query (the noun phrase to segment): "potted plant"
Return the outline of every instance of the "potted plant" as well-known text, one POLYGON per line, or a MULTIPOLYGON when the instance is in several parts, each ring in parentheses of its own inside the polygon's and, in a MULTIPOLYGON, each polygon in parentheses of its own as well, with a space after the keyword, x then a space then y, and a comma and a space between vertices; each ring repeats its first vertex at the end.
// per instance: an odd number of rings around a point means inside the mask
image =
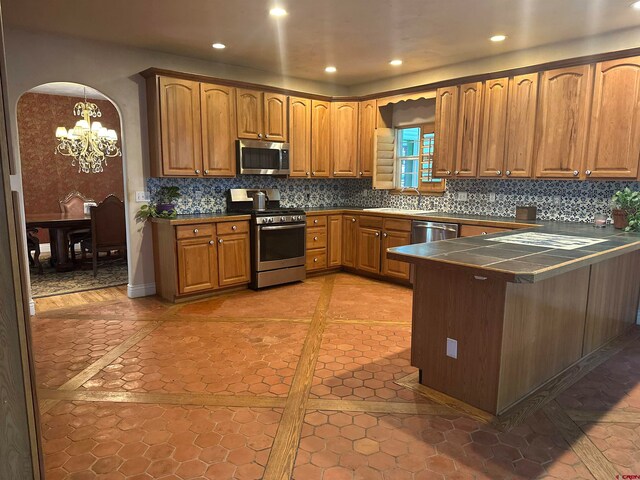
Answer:
POLYGON ((181 196, 178 186, 168 186, 166 187, 161 187, 157 193, 157 201, 155 205, 143 205, 136 214, 136 218, 140 221, 146 221, 149 217, 164 218, 174 218, 177 216, 176 207, 176 202, 181 196))
POLYGON ((629 219, 637 214, 640 210, 640 192, 633 191, 628 187, 623 188, 625 189, 616 192, 612 198, 612 214, 614 222, 614 227, 618 229, 626 229, 629 225, 629 219))

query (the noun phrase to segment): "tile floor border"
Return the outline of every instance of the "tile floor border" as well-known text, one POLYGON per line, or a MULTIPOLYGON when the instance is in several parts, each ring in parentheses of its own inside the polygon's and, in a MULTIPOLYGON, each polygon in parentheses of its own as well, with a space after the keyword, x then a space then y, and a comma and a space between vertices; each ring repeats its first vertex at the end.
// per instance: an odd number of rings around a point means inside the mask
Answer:
POLYGON ((610 410, 596 411, 598 410, 588 410, 590 411, 563 408, 564 410, 569 417, 575 422, 602 423, 619 423, 640 424, 640 412, 632 412, 614 409, 610 410))
POLYGON ((307 411, 313 411, 317 410, 324 411, 359 412, 370 413, 410 414, 419 415, 457 415, 459 412, 445 405, 437 404, 423 404, 404 402, 370 401, 346 400, 339 400, 315 398, 310 398, 307 403, 307 411))

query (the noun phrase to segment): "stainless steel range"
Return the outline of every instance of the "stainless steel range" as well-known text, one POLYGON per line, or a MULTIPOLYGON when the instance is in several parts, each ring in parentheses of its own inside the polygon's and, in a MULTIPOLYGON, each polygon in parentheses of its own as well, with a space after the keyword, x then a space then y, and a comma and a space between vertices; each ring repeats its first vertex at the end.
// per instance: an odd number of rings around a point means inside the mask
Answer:
POLYGON ((299 209, 288 209, 280 207, 280 195, 278 189, 230 189, 227 193, 227 211, 231 213, 251 213, 251 255, 252 277, 250 287, 255 289, 302 280, 306 278, 305 260, 306 224, 306 216, 304 211, 299 209), (266 196, 263 209, 259 207, 262 203, 260 192, 266 196))

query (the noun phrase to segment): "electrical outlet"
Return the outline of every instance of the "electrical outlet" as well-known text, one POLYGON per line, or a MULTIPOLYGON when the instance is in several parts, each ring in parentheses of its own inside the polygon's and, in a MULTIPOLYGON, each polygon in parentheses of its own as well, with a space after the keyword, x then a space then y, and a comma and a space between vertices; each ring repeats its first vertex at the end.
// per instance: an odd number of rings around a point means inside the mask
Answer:
POLYGON ((553 200, 554 205, 561 205, 562 201, 560 196, 555 196, 554 195, 553 200))
POLYGON ((202 199, 203 193, 202 191, 198 190, 197 190, 193 192, 193 197, 195 201, 198 201, 202 199))
POLYGON ((447 356, 452 358, 457 359, 458 355, 458 349, 457 340, 451 339, 452 338, 447 338, 446 343, 446 354, 447 356))
POLYGON ((491 203, 496 202, 496 196, 495 192, 490 192, 489 195, 489 202, 491 203))
POLYGON ((457 192, 457 198, 455 198, 459 201, 467 201, 468 199, 468 193, 466 192, 457 192))
POLYGON ((150 202, 150 193, 147 191, 136 191, 135 194, 135 199, 137 203, 141 203, 150 202))

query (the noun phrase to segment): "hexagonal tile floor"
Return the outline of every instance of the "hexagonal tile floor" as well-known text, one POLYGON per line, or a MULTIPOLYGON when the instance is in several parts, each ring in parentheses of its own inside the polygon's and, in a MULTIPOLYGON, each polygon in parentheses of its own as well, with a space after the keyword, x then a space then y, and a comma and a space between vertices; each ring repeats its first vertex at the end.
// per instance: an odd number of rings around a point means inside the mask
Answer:
POLYGON ((174 306, 153 298, 133 300, 125 298, 54 310, 32 319, 46 479, 226 479, 367 480, 590 478, 640 473, 640 341, 633 342, 561 394, 553 404, 564 418, 562 422, 548 410, 539 410, 519 425, 503 432, 453 409, 449 409, 396 382, 417 371, 410 365, 411 290, 342 272, 260 292, 242 291, 174 306))

